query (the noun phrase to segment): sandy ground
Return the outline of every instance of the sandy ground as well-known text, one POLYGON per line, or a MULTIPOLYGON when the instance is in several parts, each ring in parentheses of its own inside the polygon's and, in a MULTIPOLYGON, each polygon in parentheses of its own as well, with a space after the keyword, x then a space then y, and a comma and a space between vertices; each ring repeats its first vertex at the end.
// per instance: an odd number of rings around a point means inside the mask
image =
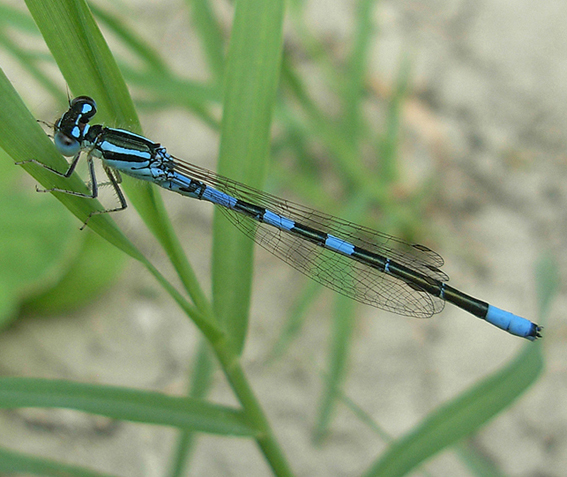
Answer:
MULTIPOLYGON (((382 1, 375 15, 381 32, 372 51, 372 71, 377 85, 392 83, 402 52, 412 52, 415 92, 406 105, 404 155, 410 180, 418 180, 417 170, 425 164, 438 169, 438 199, 434 217, 439 247, 455 287, 531 319, 537 314, 533 268, 543 250, 551 250, 564 274, 567 180, 567 63, 566 3, 558 0, 532 1, 382 1)), ((86 309, 52 319, 24 319, 0 336, 0 360, 3 375, 54 377, 183 393, 198 335, 172 302, 137 264, 131 263, 114 288, 86 309)), ((402 318, 360 307, 345 392, 393 436, 403 435, 435 408, 454 397, 514 357, 524 343, 451 307, 427 322, 402 318)), ((331 321, 326 304, 333 297, 329 293, 314 310, 298 340, 278 363, 266 367, 266 354, 281 330, 292 295, 298 291, 298 274, 264 252, 259 252, 249 338, 244 359, 245 369, 298 476, 357 476, 386 446, 343 406, 339 406, 328 439, 319 447, 312 447, 311 434, 322 384, 318 370, 325 367, 331 321)), ((0 444, 32 454, 49 456, 126 477, 163 475, 171 454, 176 432, 164 428, 111 422, 106 419, 59 410, 22 410, 0 413, 0 444)), ((563 289, 552 310, 545 332, 546 371, 538 383, 507 412, 495 418, 475 439, 476 446, 508 475, 562 476, 567 468, 567 328, 560 322, 566 299, 563 289)), ((252 441, 205 436, 199 440, 191 476, 269 476, 269 469, 252 441)), ((196 39, 178 36, 185 26, 177 1, 150 5, 139 11, 158 47, 169 52, 172 46, 184 46, 169 56, 169 61, 195 77, 203 77, 196 39)), ((191 144, 187 159, 213 168, 218 139, 195 120, 174 114, 144 118, 145 130, 180 155, 191 144)), ((210 242, 210 209, 169 194, 166 200, 192 262, 207 280, 210 242)), ((309 22, 316 31, 340 45, 350 37, 354 1, 319 0, 309 2, 309 22)), ((469 475, 453 451, 446 451, 424 466, 433 475, 469 475)), ((137 244, 155 252, 133 211, 118 220, 137 244)), ((217 371, 211 398, 220 403, 236 403, 221 373, 217 371)))

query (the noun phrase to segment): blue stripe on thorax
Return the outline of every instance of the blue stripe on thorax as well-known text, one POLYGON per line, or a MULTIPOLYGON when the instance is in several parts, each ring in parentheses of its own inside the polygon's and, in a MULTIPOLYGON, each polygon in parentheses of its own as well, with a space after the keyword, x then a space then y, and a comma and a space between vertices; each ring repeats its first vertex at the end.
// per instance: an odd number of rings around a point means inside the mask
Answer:
POLYGON ((129 162, 145 164, 155 156, 151 150, 141 150, 128 147, 130 145, 119 145, 106 138, 95 146, 102 152, 104 159, 109 160, 114 156, 121 157, 122 162, 129 162))

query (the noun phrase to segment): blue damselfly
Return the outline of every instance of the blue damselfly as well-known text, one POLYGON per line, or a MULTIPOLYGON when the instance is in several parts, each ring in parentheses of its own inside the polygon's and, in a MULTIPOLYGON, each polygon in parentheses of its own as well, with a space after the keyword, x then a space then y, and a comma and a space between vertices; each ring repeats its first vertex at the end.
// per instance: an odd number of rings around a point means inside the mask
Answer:
POLYGON ((331 289, 358 301, 391 312, 412 317, 427 318, 441 311, 448 302, 514 335, 533 340, 541 336, 541 326, 465 294, 447 284, 449 277, 440 269, 444 262, 440 255, 425 246, 411 243, 271 195, 181 160, 169 154, 163 146, 130 131, 89 124, 96 112, 96 102, 88 96, 80 96, 70 101, 69 108, 54 125, 54 143, 62 155, 72 158, 67 172, 59 172, 33 159, 26 161, 36 163, 63 177, 70 177, 83 153, 86 157, 90 178, 90 194, 56 188, 46 190, 93 198, 99 195, 93 159, 101 159, 104 170, 119 199, 119 207, 90 213, 91 215, 124 210, 128 205, 119 185, 121 173, 156 184, 161 187, 189 197, 210 202, 218 206, 232 223, 261 246, 306 275, 331 289))

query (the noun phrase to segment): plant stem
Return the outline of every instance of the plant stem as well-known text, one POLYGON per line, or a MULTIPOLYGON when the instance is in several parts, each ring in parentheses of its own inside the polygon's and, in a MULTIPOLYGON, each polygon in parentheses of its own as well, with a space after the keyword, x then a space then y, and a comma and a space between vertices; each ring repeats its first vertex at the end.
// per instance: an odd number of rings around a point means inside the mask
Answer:
POLYGON ((276 476, 288 476, 292 477, 293 473, 273 433, 269 423, 246 377, 240 361, 240 356, 232 352, 230 347, 225 343, 217 343, 214 347, 215 352, 222 366, 224 372, 233 390, 237 396, 247 415, 250 421, 259 432, 256 440, 268 463, 276 476))

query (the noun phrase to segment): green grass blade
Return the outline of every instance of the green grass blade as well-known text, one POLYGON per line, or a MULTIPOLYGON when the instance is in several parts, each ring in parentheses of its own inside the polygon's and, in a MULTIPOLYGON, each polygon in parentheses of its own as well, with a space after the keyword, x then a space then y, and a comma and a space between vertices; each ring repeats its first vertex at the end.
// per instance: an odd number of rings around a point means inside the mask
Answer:
POLYGON ((210 0, 187 0, 186 2, 192 10, 192 22, 200 35, 201 39, 210 69, 215 79, 215 82, 221 84, 224 70, 224 43, 222 30, 220 24, 216 21, 210 0))
POLYGON ((364 84, 366 77, 367 68, 369 64, 368 57, 368 53, 371 43, 372 35, 374 28, 374 20, 373 9, 378 0, 360 0, 357 7, 358 11, 356 16, 355 35, 353 48, 349 60, 349 66, 347 70, 347 82, 343 97, 343 101, 345 106, 344 117, 344 130, 345 136, 351 140, 353 145, 357 144, 357 140, 361 132, 361 105, 364 93, 364 84))
MULTIPOLYGON (((28 110, 1 70, 0 71, 0 127, 0 146, 16 161, 23 161, 33 158, 58 170, 65 170, 68 165, 28 110)), ((89 223, 89 228, 130 256, 143 263, 181 307, 212 340, 220 339, 221 334, 204 315, 189 304, 122 233, 108 214, 93 216, 89 223)), ((32 164, 21 166, 46 188, 55 187, 80 191, 87 191, 83 182, 76 174, 65 180, 39 166, 32 164)), ((55 197, 83 222, 95 207, 102 208, 97 201, 64 194, 53 193, 55 197)))
POLYGON ((535 276, 535 280, 537 292, 538 304, 538 314, 541 324, 545 324, 552 303, 558 292, 560 284, 560 275, 558 267, 558 260, 549 252, 545 252, 540 258, 536 265, 535 276))
POLYGON ((400 176, 397 163, 402 110, 409 85, 411 76, 411 63, 407 58, 403 58, 400 66, 395 89, 388 108, 388 115, 387 128, 380 140, 377 149, 381 159, 379 169, 376 179, 386 186, 398 181, 400 176))
POLYGON ((37 33, 37 28, 29 16, 20 9, 15 8, 11 6, 0 3, 0 24, 3 26, 8 25, 22 32, 29 33, 37 33))
POLYGON ((349 346, 354 326, 354 314, 357 303, 349 298, 338 295, 335 300, 333 331, 331 346, 329 357, 328 373, 323 392, 319 408, 317 421, 315 425, 314 438, 316 442, 320 442, 325 437, 337 399, 337 390, 340 388, 344 378, 349 355, 349 346))
MULTIPOLYGON (((65 274, 60 277, 56 284, 40 294, 35 294, 25 300, 23 304, 23 313, 54 314, 71 311, 98 297, 114 282, 124 267, 126 256, 122 251, 95 234, 89 233, 85 234, 77 231, 80 236, 80 248, 67 265, 65 274)), ((43 230, 36 232, 36 236, 43 238, 49 228, 44 225, 43 230)), ((72 226, 76 232, 76 222, 72 226)), ((64 212, 66 216, 70 215, 64 212)))
MULTIPOLYGON (((30 0, 28 5, 35 10, 34 19, 38 22, 59 22, 58 26, 44 25, 40 29, 59 65, 63 65, 62 70, 66 69, 70 64, 66 55, 73 54, 72 50, 64 50, 60 41, 54 38, 58 32, 66 32, 65 23, 69 23, 68 29, 73 33, 66 38, 70 44, 86 51, 77 53, 75 61, 81 59, 89 63, 87 70, 95 70, 95 76, 90 84, 75 83, 81 78, 72 75, 67 78, 67 73, 63 71, 69 83, 70 88, 96 97, 96 91, 103 92, 106 75, 101 75, 99 70, 109 69, 117 69, 113 59, 105 57, 110 54, 86 5, 79 0, 56 3, 52 2, 40 3, 30 0), (61 19, 56 11, 64 4, 65 15, 61 19), (100 54, 106 58, 98 58, 100 54)), ((235 355, 228 346, 227 339, 214 324, 208 309, 198 309, 190 305, 180 294, 148 261, 142 261, 149 270, 200 328, 213 346, 234 389, 246 411, 247 418, 261 431, 257 439, 259 445, 270 465, 279 475, 291 475, 288 465, 245 376, 235 355)), ((144 208, 151 214, 157 209, 159 196, 151 196, 151 188, 146 188, 148 194, 140 198, 139 187, 128 194, 156 236, 165 243, 164 247, 178 270, 185 265, 184 259, 175 256, 182 250, 175 238, 169 234, 171 227, 168 222, 160 221, 162 214, 154 213, 155 217, 144 217, 144 208), (162 224, 161 229, 155 224, 162 224)), ((119 108, 120 99, 108 98, 103 101, 111 108, 110 118, 122 118, 122 113, 114 111, 114 101, 119 108)), ((128 93, 119 87, 114 90, 113 94, 128 93)), ((280 2, 279 10, 283 18, 283 6, 280 2)), ((266 152, 270 144, 266 139, 266 152)), ((281 24, 279 34, 281 48, 281 24)), ((184 275, 180 273, 182 279, 186 285, 184 275)), ((128 123, 117 123, 128 127, 128 123)), ((116 124, 114 120, 106 123, 116 124)), ((274 97, 276 80, 273 90, 274 97)), ((127 97, 125 104, 129 102, 127 97)))
MULTIPOLYGON (((44 2, 36 0, 27 0, 27 4, 45 40, 70 87, 76 93, 87 94, 96 99, 101 119, 108 124, 122 126, 140 133, 139 122, 124 81, 115 61, 87 5, 83 0, 62 0, 58 2, 44 2)), ((145 222, 164 248, 187 290, 196 304, 211 324, 212 311, 206 299, 174 233, 159 194, 149 183, 143 183, 124 177, 123 186, 127 192, 129 201, 133 203, 145 222)), ((91 218, 89 225, 101 216, 91 218)))
POLYGON ((38 84, 42 85, 49 94, 63 102, 65 98, 64 94, 52 79, 45 73, 44 73, 39 65, 43 61, 36 54, 31 52, 26 48, 22 48, 19 43, 12 40, 4 31, 0 31, 0 45, 14 57, 18 60, 20 65, 28 72, 28 74, 36 80, 38 84))
POLYGON ((47 2, 40 0, 26 0, 26 4, 69 87, 74 94, 87 94, 96 99, 99 110, 97 117, 108 124, 118 124, 140 132, 139 122, 125 83, 113 57, 85 1, 81 0, 60 0, 56 2, 47 2))
POLYGON ((34 475, 60 477, 112 477, 111 474, 97 472, 77 466, 61 463, 50 459, 34 457, 26 454, 0 448, 0 472, 12 474, 17 472, 17 475, 34 475))
MULTIPOLYGON (((26 3, 45 41, 57 63, 73 94, 86 94, 96 99, 98 108, 97 119, 108 125, 118 125, 140 133, 139 121, 122 75, 85 1, 81 0, 63 0, 56 2, 44 2, 40 0, 27 0, 26 3)), ((146 222, 155 227, 155 223, 160 221, 158 215, 165 215, 158 198, 149 184, 138 184, 134 187, 130 186, 133 181, 126 177, 124 181, 124 188, 128 191, 128 196, 146 222)))
POLYGON ((89 3, 90 7, 98 20, 104 23, 107 28, 111 29, 114 34, 122 41, 123 46, 127 47, 130 58, 144 63, 146 68, 152 75, 159 74, 163 76, 168 76, 169 72, 167 65, 156 51, 127 26, 123 20, 124 15, 115 15, 101 8, 93 3, 89 3))
MULTIPOLYGON (((0 69, 0 125, 0 146, 16 161, 25 161, 33 158, 58 170, 64 171, 69 166, 26 107, 17 93, 0 69)), ((119 230, 108 215, 98 215, 91 220, 90 224, 92 229, 132 257, 140 259, 141 255, 119 230)), ((57 176, 43 168, 33 164, 23 166, 44 187, 72 188, 79 191, 87 191, 84 183, 75 175, 68 179, 63 179, 57 176)), ((91 199, 86 199, 66 194, 55 194, 53 195, 83 222, 94 207, 103 208, 98 202, 91 199)))
MULTIPOLYGON (((204 399, 208 393, 212 383, 213 373, 216 367, 210 352, 210 348, 204 340, 201 340, 196 355, 191 373, 188 395, 193 398, 204 399)), ((170 473, 171 477, 180 477, 187 475, 189 462, 196 442, 197 435, 191 431, 183 431, 178 437, 175 452, 172 461, 172 469, 170 473)))
POLYGON ((502 410, 508 407, 536 381, 542 372, 544 364, 541 349, 541 342, 526 344, 522 351, 512 363, 485 379, 477 385, 430 415, 425 421, 409 434, 396 441, 390 448, 364 475, 368 477, 373 476, 387 477, 404 475, 421 463, 448 446, 454 444, 477 430, 502 410))
POLYGON ((23 378, 0 378, 0 408, 45 407, 66 408, 105 416, 110 418, 157 425, 168 426, 215 434, 239 436, 255 436, 256 432, 248 423, 243 412, 237 409, 210 403, 198 399, 168 396, 161 393, 109 386, 85 384, 71 381, 23 378))
MULTIPOLYGON (((95 98, 98 108, 97 119, 108 125, 119 125, 141 133, 139 122, 125 83, 113 57, 86 3, 81 0, 63 0, 56 2, 44 2, 40 0, 27 0, 26 4, 69 87, 75 95, 85 94, 95 98)), ((148 183, 138 187, 128 187, 129 179, 125 178, 124 185, 129 197, 144 218, 156 200, 148 183)), ((89 225, 98 217, 90 221, 89 225)))
POLYGON ((483 455, 473 447, 473 442, 468 439, 463 442, 456 444, 455 450, 462 462, 464 462, 467 467, 471 471, 471 475, 478 477, 505 477, 505 474, 498 468, 496 464, 489 456, 483 455))
POLYGON ((165 106, 180 108, 185 108, 215 131, 220 129, 220 123, 210 105, 220 104, 222 97, 220 89, 214 86, 172 76, 162 76, 139 71, 124 63, 121 63, 121 68, 129 84, 143 90, 151 99, 137 101, 140 106, 152 107, 162 111, 165 106))
MULTIPOLYGON (((236 6, 226 70, 222 130, 218 172, 254 187, 261 187, 264 179, 270 148, 270 135, 272 115, 279 78, 281 53, 284 6, 283 0, 240 0, 236 6)), ((219 211, 215 211, 213 254, 213 292, 215 313, 222 321, 238 354, 242 349, 247 330, 252 270, 252 242, 242 234, 238 233, 219 211)))
POLYGON ((309 309, 313 303, 320 294, 323 288, 319 283, 312 280, 305 279, 305 282, 300 294, 295 301, 293 308, 290 312, 282 329, 278 337, 269 354, 268 361, 270 363, 279 358, 285 353, 294 339, 298 336, 302 329, 303 325, 306 320, 309 309))

